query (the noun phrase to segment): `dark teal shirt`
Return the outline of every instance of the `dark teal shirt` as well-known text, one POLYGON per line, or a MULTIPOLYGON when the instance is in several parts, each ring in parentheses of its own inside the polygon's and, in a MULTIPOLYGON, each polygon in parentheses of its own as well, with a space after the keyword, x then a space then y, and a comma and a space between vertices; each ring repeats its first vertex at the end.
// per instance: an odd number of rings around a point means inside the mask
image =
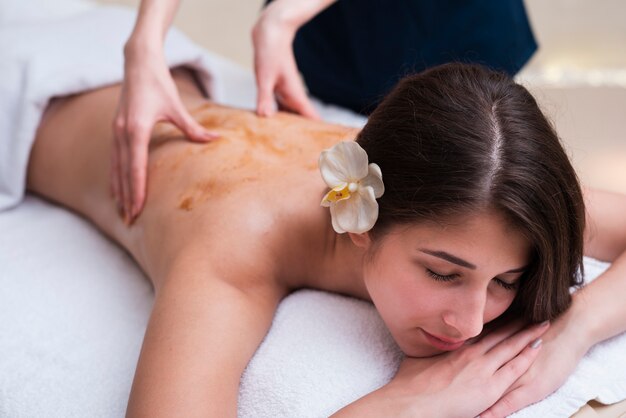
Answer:
POLYGON ((480 63, 513 75, 525 64, 537 48, 527 17, 522 0, 339 0, 298 30, 294 43, 296 61, 311 94, 326 102, 343 106, 364 114, 369 114, 402 76, 433 66, 452 61, 480 63))

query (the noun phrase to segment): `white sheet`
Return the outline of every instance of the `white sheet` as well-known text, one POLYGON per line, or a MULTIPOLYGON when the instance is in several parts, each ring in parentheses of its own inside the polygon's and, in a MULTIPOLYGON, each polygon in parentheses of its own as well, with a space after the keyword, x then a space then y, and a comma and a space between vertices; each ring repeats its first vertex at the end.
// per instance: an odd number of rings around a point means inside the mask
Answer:
MULTIPOLYGON (((141 341, 153 300, 150 284, 126 253, 99 233, 90 224, 68 211, 29 195, 21 205, 0 215, 0 417, 123 417, 141 341)), ((282 301, 271 329, 246 371, 241 387, 239 413, 240 417, 323 417, 391 379, 400 358, 399 352, 372 306, 361 301, 316 291, 300 291, 282 301)), ((518 417, 561 417, 570 415, 591 398, 610 403, 626 398, 626 337, 621 335, 592 350, 565 385, 549 398, 519 413, 518 417)), ((224 103, 245 107, 253 107, 254 85, 251 74, 217 57, 208 56, 219 63, 213 68, 215 80, 221 80, 224 103)), ((325 118, 359 125, 364 119, 343 110, 326 106, 322 111, 325 118)), ((588 274, 597 274, 607 266, 587 259, 588 274)))

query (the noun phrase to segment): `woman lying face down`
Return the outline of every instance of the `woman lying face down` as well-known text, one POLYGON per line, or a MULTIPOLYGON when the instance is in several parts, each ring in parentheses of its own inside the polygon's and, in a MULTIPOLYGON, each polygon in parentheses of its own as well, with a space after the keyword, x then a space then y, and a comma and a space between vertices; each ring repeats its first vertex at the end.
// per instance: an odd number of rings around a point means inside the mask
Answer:
MULTIPOLYGON (((561 384, 590 346, 626 328, 609 291, 595 283, 585 288, 585 304, 570 296, 569 287, 579 284, 586 212, 578 180, 555 134, 529 93, 506 77, 477 66, 449 64, 404 79, 379 106, 361 131, 284 115, 261 119, 249 112, 209 105, 186 75, 178 72, 175 78, 183 100, 202 124, 220 133, 220 139, 206 144, 191 144, 168 128, 153 133, 145 210, 131 227, 121 222, 109 193, 109 165, 101 156, 111 153, 111 121, 120 89, 119 85, 63 99, 49 109, 40 126, 29 166, 29 188, 84 215, 131 253, 155 285, 155 302, 136 371, 127 416, 236 416, 240 376, 270 327, 278 302, 291 291, 305 287, 339 292, 372 301, 401 349, 408 355, 390 384, 345 407, 336 415, 502 416, 547 396, 561 384), (485 330, 483 326, 506 313, 521 319, 485 330), (590 324, 585 309, 611 306, 595 315, 606 327, 590 324), (561 355, 566 345, 570 356, 561 355)), ((590 219, 595 220, 596 235, 586 232, 586 253, 599 258, 616 261, 626 247, 626 230, 606 208, 626 208, 624 198, 591 192, 590 219)), ((624 286, 621 274, 609 273, 603 282, 615 289, 624 286)))

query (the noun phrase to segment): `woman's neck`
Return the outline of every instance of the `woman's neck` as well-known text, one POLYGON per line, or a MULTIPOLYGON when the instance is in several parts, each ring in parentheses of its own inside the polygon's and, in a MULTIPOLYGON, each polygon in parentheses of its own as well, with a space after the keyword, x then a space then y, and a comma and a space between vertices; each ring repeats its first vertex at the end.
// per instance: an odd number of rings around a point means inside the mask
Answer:
POLYGON ((297 243, 291 247, 290 255, 294 257, 293 261, 286 263, 296 267, 296 271, 288 272, 290 284, 291 289, 308 288, 323 290, 352 296, 367 300, 371 299, 364 284, 362 271, 364 251, 355 245, 348 234, 337 234, 332 228, 330 218, 326 209, 321 208, 317 212, 307 228, 300 229, 297 236, 293 237, 297 243))

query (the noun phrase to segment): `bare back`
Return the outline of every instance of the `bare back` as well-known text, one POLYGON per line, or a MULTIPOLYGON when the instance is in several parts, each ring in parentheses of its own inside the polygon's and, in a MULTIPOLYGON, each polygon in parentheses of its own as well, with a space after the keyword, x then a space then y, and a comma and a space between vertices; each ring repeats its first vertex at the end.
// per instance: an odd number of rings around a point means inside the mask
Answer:
POLYGON ((120 86, 113 86, 55 101, 44 116, 31 156, 28 177, 28 189, 71 208, 96 223, 101 230, 127 249, 157 286, 176 259, 190 247, 202 247, 213 265, 222 261, 227 253, 232 261, 238 252, 250 254, 258 246, 278 245, 271 250, 280 252, 280 246, 290 244, 281 238, 297 228, 315 227, 316 217, 327 216, 318 206, 325 187, 317 171, 317 161, 320 151, 338 141, 355 138, 355 129, 308 120, 284 113, 271 118, 259 118, 252 112, 218 106, 204 99, 186 73, 176 74, 176 81, 186 106, 192 110, 192 115, 206 127, 220 134, 220 139, 204 144, 188 142, 171 124, 159 124, 154 130, 150 148, 146 205, 140 217, 129 227, 122 222, 109 191, 109 159, 112 138, 111 123, 120 93, 120 86))
POLYGON ((110 156, 113 137, 111 125, 121 90, 119 85, 56 100, 48 108, 40 125, 29 163, 28 189, 73 210, 95 223, 102 231, 129 251, 150 278, 155 288, 155 300, 132 387, 127 416, 174 416, 185 410, 185 416, 235 416, 241 374, 267 332, 279 301, 296 286, 281 279, 307 271, 310 249, 324 247, 325 226, 329 225, 328 213, 319 206, 325 187, 317 171, 317 161, 320 151, 341 140, 354 138, 355 130, 282 114, 266 119, 257 118, 252 112, 221 107, 210 103, 203 98, 187 72, 173 72, 183 101, 198 121, 221 135, 219 139, 207 144, 190 143, 171 125, 161 124, 154 129, 149 154, 147 201, 143 211, 132 226, 124 225, 110 192, 110 156))

